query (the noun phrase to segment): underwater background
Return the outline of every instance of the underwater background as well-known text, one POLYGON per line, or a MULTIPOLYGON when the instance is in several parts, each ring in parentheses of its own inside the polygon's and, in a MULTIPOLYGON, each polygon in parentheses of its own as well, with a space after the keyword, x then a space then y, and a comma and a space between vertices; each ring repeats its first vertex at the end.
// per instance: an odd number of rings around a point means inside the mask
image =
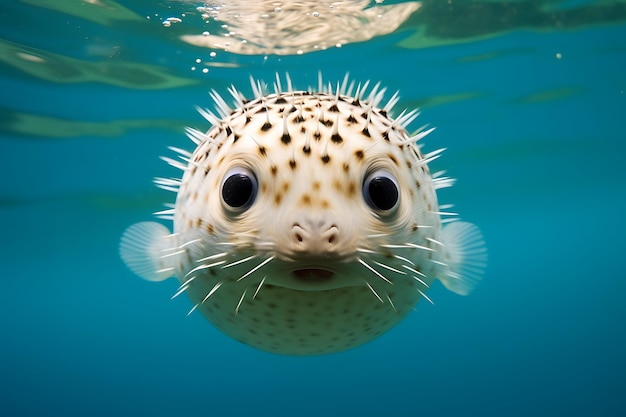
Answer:
POLYGON ((626 195, 626 1, 570 0, 371 2, 181 1, 25 0, 0 2, 0 218, 0 416, 250 416, 626 416, 626 266, 624 250, 626 195), (152 185, 153 176, 178 175, 158 157, 170 154, 166 146, 193 149, 183 127, 210 128, 195 107, 211 107, 211 88, 226 96, 231 83, 250 96, 249 76, 273 83, 276 72, 289 73, 296 87, 316 85, 320 70, 326 80, 377 81, 402 95, 397 109, 419 107, 423 112, 412 128, 427 124, 438 127, 424 142, 426 150, 448 148, 434 166, 459 179, 457 185, 440 193, 442 203, 454 203, 462 218, 481 226, 490 253, 485 279, 469 297, 459 297, 437 284, 427 293, 435 305, 422 302, 400 325, 371 343, 343 353, 314 357, 289 357, 260 352, 222 335, 197 313, 185 316, 192 304, 183 296, 170 301, 178 282, 146 283, 127 270, 117 254, 121 231, 134 222, 148 220, 174 197, 152 185), (274 30, 296 15, 287 36, 274 30), (305 22, 326 22, 323 30, 312 30, 305 22), (240 34, 259 37, 253 42, 240 34))

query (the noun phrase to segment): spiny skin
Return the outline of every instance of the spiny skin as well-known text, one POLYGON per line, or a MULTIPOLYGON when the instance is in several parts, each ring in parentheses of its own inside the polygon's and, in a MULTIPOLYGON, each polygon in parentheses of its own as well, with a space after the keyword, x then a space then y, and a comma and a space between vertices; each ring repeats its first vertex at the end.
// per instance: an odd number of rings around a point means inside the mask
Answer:
POLYGON ((213 126, 206 134, 190 129, 188 133, 197 145, 193 153, 180 152, 187 165, 169 161, 185 170, 181 181, 161 179, 156 182, 165 188, 177 190, 176 207, 161 214, 173 214, 174 233, 162 239, 162 254, 156 260, 162 275, 175 274, 181 283, 179 293, 186 293, 198 311, 223 332, 244 343, 266 351, 283 354, 310 355, 336 352, 359 346, 392 328, 413 308, 436 277, 443 279, 457 278, 447 263, 451 256, 443 245, 441 221, 435 189, 451 185, 450 179, 433 180, 427 165, 439 152, 424 156, 415 143, 429 131, 410 137, 405 127, 417 115, 411 112, 394 119, 388 115, 397 98, 380 107, 383 91, 376 87, 364 98, 365 85, 352 94, 353 86, 344 85, 335 91, 320 86, 317 92, 282 90, 279 79, 274 94, 265 94, 259 83, 253 85, 256 97, 249 101, 232 88, 236 108, 231 109, 219 95, 213 93, 219 115, 203 112, 213 126), (243 173, 259 184, 249 204, 231 208, 224 198, 227 178, 243 173), (371 175, 393 179, 399 196, 393 207, 379 208, 368 197, 371 175))

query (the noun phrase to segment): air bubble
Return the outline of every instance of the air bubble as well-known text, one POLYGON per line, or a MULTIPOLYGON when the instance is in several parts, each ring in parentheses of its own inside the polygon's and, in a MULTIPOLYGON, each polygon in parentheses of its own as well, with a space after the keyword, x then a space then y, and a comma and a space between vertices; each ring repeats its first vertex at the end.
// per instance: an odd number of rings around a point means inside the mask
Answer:
POLYGON ((320 16, 319 12, 316 11, 312 13, 313 18, 314 17, 318 17, 320 16))

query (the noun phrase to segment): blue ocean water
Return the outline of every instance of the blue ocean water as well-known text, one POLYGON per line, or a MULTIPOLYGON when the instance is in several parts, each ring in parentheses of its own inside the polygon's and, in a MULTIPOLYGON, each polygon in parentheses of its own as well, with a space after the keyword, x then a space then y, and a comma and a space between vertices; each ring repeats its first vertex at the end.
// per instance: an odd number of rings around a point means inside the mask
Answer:
MULTIPOLYGON (((621 1, 426 1, 392 33, 303 53, 241 53, 185 43, 181 35, 228 34, 227 7, 188 1, 24 0, 0 4, 0 178, 1 251, 0 332, 0 415, 7 416, 213 415, 332 416, 474 416, 626 416, 626 333, 626 275, 623 261, 626 147, 626 7, 621 1), (289 73, 297 86, 316 85, 319 70, 327 80, 341 80, 346 72, 359 82, 371 79, 402 93, 398 107, 423 109, 415 127, 425 123, 438 127, 426 140, 426 149, 449 148, 435 165, 459 179, 456 186, 441 193, 442 202, 453 202, 463 218, 480 225, 488 242, 489 265, 482 283, 469 297, 460 297, 437 285, 428 293, 436 304, 422 303, 395 329, 367 345, 342 353, 316 357, 279 356, 255 350, 222 335, 198 314, 186 316, 191 304, 185 298, 169 299, 178 285, 172 279, 158 284, 141 281, 123 266, 117 251, 120 234, 132 222, 147 220, 173 196, 152 186, 151 179, 174 172, 159 159, 169 145, 190 149, 183 127, 209 128, 194 106, 210 106, 209 90, 225 93, 231 83, 249 94, 250 75, 273 82, 275 72, 289 73)), ((279 13, 270 8, 267 19, 280 19, 279 13)))

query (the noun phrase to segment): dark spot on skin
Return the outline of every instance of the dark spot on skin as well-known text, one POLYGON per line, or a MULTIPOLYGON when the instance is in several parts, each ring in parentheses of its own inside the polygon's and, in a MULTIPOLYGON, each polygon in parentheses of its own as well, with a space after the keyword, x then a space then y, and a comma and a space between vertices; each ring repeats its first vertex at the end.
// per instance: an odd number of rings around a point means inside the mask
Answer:
POLYGON ((347 119, 347 122, 352 123, 356 123, 357 121, 351 113, 350 115, 347 119))
POLYGON ((267 112, 267 108, 264 106, 262 107, 258 110, 257 110, 255 114, 258 114, 267 112))
POLYGON ((312 112, 313 110, 311 107, 307 106, 308 107, 304 107, 304 110, 307 112, 312 112))
POLYGON ((235 133, 234 135, 233 133, 233 143, 237 142, 237 141, 240 137, 239 135, 235 133))
POLYGON ((225 131, 227 136, 230 136, 232 133, 232 128, 231 130, 230 126, 226 126, 225 131))
POLYGON ((289 110, 289 113, 292 113, 296 111, 296 108, 292 106, 289 110))
POLYGON ((348 195, 350 196, 354 196, 356 192, 356 186, 352 181, 348 186, 348 195))
POLYGON ((296 168, 296 161, 292 159, 289 161, 289 165, 292 170, 296 168))
POLYGON ((291 142, 291 138, 289 134, 287 133, 286 133, 281 136, 281 142, 284 144, 289 144, 291 142))
POLYGON ((306 129, 303 125, 300 130, 302 134, 306 133, 306 129))
POLYGON ((321 187, 321 185, 319 181, 314 181, 312 184, 312 186, 313 190, 318 191, 321 187))
POLYGON ((251 117, 247 116, 246 116, 244 125, 246 125, 251 121, 251 117))
POLYGON ((335 113, 339 112, 339 110, 337 104, 334 104, 330 106, 328 110, 330 112, 335 113))
POLYGON ((412 165, 410 161, 407 160, 406 163, 408 168, 411 169, 412 169, 412 165))
POLYGON ((287 103, 287 102, 284 97, 279 97, 275 100, 275 104, 283 104, 287 103))
POLYGON ((310 205, 311 203, 311 197, 307 194, 306 194, 302 196, 301 201, 304 205, 310 205))
POLYGON ((333 121, 329 119, 324 119, 326 120, 320 120, 320 123, 327 127, 329 127, 333 126, 334 122, 333 121))
POLYGON ((361 150, 356 150, 355 153, 356 158, 360 160, 362 160, 364 157, 364 152, 361 150))
POLYGON ((390 139, 389 140, 389 135, 388 131, 384 131, 386 132, 383 132, 382 136, 385 141, 389 141, 390 139))
POLYGON ((342 168, 344 172, 348 172, 349 170, 349 164, 347 163, 343 163, 342 168))
POLYGON ((303 115, 299 115, 297 116, 293 119, 293 123, 301 123, 305 121, 304 117, 301 116, 303 115))
POLYGON ((383 116, 383 117, 387 117, 387 111, 383 109, 379 111, 379 114, 383 116))
POLYGON ((276 175, 277 171, 277 167, 274 165, 273 164, 270 168, 271 173, 274 177, 276 175))
POLYGON ((389 154, 387 155, 390 160, 397 166, 399 165, 399 164, 397 160, 393 154, 389 154))
POLYGON ((282 195, 280 194, 276 194, 274 198, 274 201, 276 205, 279 205, 281 203, 282 199, 282 195))
POLYGON ((258 150, 260 154, 260 155, 265 156, 266 156, 266 148, 264 146, 260 146, 259 145, 258 150))
MULTIPOLYGON (((321 204, 322 208, 326 209, 330 207, 330 204, 327 199, 326 201, 325 199, 321 201, 321 204)), ((329 243, 332 243, 332 238, 333 240, 332 236, 329 240, 329 243)))
POLYGON ((420 184, 419 180, 415 180, 415 184, 418 189, 422 188, 421 187, 421 182, 420 184))
POLYGON ((371 137, 371 135, 368 128, 366 126, 361 132, 363 135, 367 137, 371 137))
POLYGON ((315 131, 317 132, 314 132, 313 137, 316 141, 319 141, 321 138, 321 133, 319 131, 315 131))
POLYGON ((411 227, 411 231, 414 232, 416 232, 419 228, 417 224, 418 223, 414 223, 411 227))
POLYGON ((342 137, 338 134, 333 134, 331 137, 332 142, 335 143, 339 143, 343 142, 343 141, 342 137))
POLYGON ((368 114, 367 112, 363 112, 360 116, 362 118, 366 120, 367 120, 368 114))
POLYGON ((355 106, 356 106, 360 107, 360 103, 359 99, 357 99, 355 98, 352 102, 351 104, 355 106))
POLYGON ((321 161, 325 164, 328 164, 330 161, 330 156, 328 155, 324 155, 321 157, 321 161))
POLYGON ((310 146, 306 145, 302 148, 302 149, 305 154, 308 155, 311 153, 311 149, 310 146))
POLYGON ((266 122, 262 125, 261 130, 262 131, 266 131, 270 130, 272 126, 271 123, 267 122, 266 122))
POLYGON ((336 180, 334 181, 333 182, 333 187, 337 192, 341 194, 343 190, 343 187, 340 181, 336 180))

